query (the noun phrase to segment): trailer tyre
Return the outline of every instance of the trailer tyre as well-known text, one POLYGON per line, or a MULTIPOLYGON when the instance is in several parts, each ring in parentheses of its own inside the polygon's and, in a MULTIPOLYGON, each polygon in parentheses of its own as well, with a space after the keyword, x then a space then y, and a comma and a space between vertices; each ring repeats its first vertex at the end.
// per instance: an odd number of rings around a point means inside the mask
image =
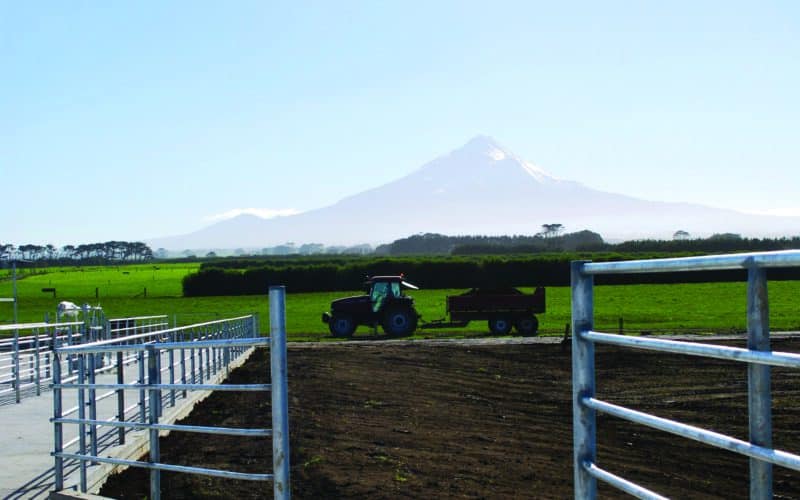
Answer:
POLYGON ((351 316, 346 314, 340 314, 334 313, 328 322, 329 330, 334 337, 351 337, 356 328, 356 324, 351 316))
POLYGON ((539 325, 538 320, 535 316, 521 318, 516 322, 515 327, 518 333, 524 336, 533 336, 537 334, 539 325))
POLYGON ((488 323, 489 329, 492 334, 499 335, 507 335, 511 331, 512 325, 508 318, 504 317, 497 317, 489 319, 488 323))
POLYGON ((418 318, 416 312, 411 308, 399 306, 392 306, 386 310, 382 324, 383 329, 387 334, 394 335, 408 335, 412 333, 416 330, 418 318))

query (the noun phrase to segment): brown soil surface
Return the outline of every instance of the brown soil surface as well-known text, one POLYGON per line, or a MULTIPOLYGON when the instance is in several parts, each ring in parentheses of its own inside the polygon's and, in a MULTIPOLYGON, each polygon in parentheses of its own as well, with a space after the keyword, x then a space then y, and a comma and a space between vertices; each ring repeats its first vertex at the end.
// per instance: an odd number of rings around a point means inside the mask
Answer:
MULTIPOLYGON (((572 496, 571 363, 569 350, 554 344, 492 345, 375 344, 291 348, 289 354, 292 495, 296 498, 567 498, 572 496)), ((745 365, 691 357, 671 356, 621 349, 597 348, 598 397, 747 440, 747 378, 745 365)), ((748 498, 748 458, 600 415, 598 419, 598 462, 601 467, 673 498, 748 498)), ((261 473, 272 470, 269 441, 174 432, 161 443, 162 462, 261 473)), ((183 423, 255 428, 270 427, 268 394, 217 392, 201 403, 183 423)), ((162 498, 270 498, 272 485, 182 474, 162 473, 162 498)), ((773 368, 774 441, 778 449, 800 453, 800 372, 773 368)), ((148 498, 148 471, 131 469, 109 479, 101 494, 117 498, 148 498)), ((259 351, 241 368, 231 374, 230 383, 266 382, 268 370, 267 352, 259 351)), ((800 498, 800 473, 774 467, 775 498, 800 498)), ((773 350, 800 352, 800 340, 773 341, 773 350)), ((618 498, 626 495, 600 484, 600 498, 618 498)))

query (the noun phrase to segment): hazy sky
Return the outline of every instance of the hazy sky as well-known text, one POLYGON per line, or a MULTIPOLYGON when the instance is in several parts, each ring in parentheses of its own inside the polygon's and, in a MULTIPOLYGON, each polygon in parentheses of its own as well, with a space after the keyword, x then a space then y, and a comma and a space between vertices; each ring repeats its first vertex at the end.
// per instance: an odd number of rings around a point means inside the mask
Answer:
POLYGON ((695 202, 746 211, 800 213, 800 2, 624 1, 582 2, 348 1, 290 2, 65 1, 33 2, 0 0, 0 177, 3 186, 0 242, 68 244, 119 239, 128 240, 187 233, 237 209, 306 210, 331 204, 345 196, 394 180, 479 134, 488 135, 558 177, 579 181, 589 186, 655 200, 695 202))

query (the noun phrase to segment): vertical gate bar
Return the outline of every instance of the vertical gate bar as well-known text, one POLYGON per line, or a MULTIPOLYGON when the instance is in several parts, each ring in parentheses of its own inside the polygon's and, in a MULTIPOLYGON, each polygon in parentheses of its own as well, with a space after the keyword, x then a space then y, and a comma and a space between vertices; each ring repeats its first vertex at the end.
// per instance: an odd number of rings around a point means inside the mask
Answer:
MULTIPOLYGON (((116 390, 117 400, 117 418, 118 422, 125 422, 125 393, 124 389, 120 388, 116 390)), ((124 384, 124 360, 123 358, 124 354, 122 350, 116 352, 117 371, 116 378, 116 383, 120 385, 124 384)), ((125 442, 125 428, 121 426, 118 430, 118 444, 122 446, 125 442)))
POLYGON ((204 380, 203 375, 204 371, 203 364, 203 350, 204 349, 201 348, 197 349, 198 357, 199 383, 203 384, 204 380))
MULTIPOLYGON (((74 366, 73 367, 74 354, 68 354, 66 359, 68 374, 71 376, 73 372, 74 366)), ((71 325, 67 327, 67 345, 72 345, 73 341, 72 336, 72 330, 73 326, 71 325)))
MULTIPOLYGON (((222 351, 223 359, 222 363, 225 367, 226 372, 226 376, 230 374, 230 363, 231 353, 229 347, 224 347, 222 351)), ((223 336, 225 340, 230 340, 232 335, 227 323, 226 322, 223 332, 223 336)))
POLYGON ((146 423, 146 414, 145 391, 143 387, 145 383, 145 366, 144 351, 137 351, 138 375, 138 384, 140 385, 139 396, 139 419, 141 423, 146 423))
POLYGON ((21 399, 21 390, 20 386, 21 382, 20 367, 19 354, 19 331, 15 329, 14 332, 13 345, 14 355, 14 382, 16 403, 20 403, 21 399))
MULTIPOLYGON (((181 383, 185 385, 187 383, 186 372, 186 350, 182 348, 180 350, 181 362, 180 360, 181 366, 181 383)), ((180 334, 181 340, 181 344, 184 345, 185 343, 185 332, 181 331, 180 334)), ((182 393, 182 397, 185 398, 187 397, 187 392, 185 389, 182 393)))
MULTIPOLYGON (((97 420, 97 411, 96 390, 94 386, 96 379, 95 369, 96 371, 97 354, 93 353, 88 353, 88 383, 90 384, 90 388, 88 392, 89 420, 97 420)), ((93 424, 89 428, 90 444, 91 454, 96 457, 98 454, 97 431, 97 425, 93 424)), ((99 464, 99 462, 93 461, 92 464, 99 464)))
MULTIPOLYGON (((218 368, 218 349, 214 347, 211 348, 212 367, 213 373, 217 374, 218 368)), ((212 333, 211 340, 217 340, 219 337, 219 333, 218 326, 214 326, 212 333)))
MULTIPOLYGON (((174 385, 175 383, 175 364, 174 359, 175 349, 169 349, 168 352, 169 374, 169 384, 174 385)), ((176 393, 175 389, 170 389, 170 406, 174 407, 176 403, 176 393)), ((176 335, 173 331, 170 335, 170 342, 175 343, 176 339, 176 335)))
MULTIPOLYGON (((78 417, 81 423, 78 425, 79 429, 79 451, 80 455, 86 455, 86 444, 85 405, 85 389, 81 387, 77 389, 78 401, 78 417)), ((80 459, 80 492, 87 493, 86 459, 80 459)), ((85 384, 85 354, 77 354, 78 366, 78 384, 85 384)))
POLYGON ((290 496, 290 464, 288 406, 288 393, 286 347, 285 286, 274 286, 269 288, 270 330, 270 349, 271 363, 273 448, 273 498, 289 500, 290 496))
MULTIPOLYGON (((214 354, 210 348, 206 346, 206 378, 211 380, 211 374, 213 373, 211 370, 211 358, 214 354)), ((206 334, 203 340, 214 340, 209 332, 211 327, 206 326, 206 334)))
MULTIPOLYGON (((748 363, 748 372, 749 439, 754 445, 772 448, 771 383, 771 366, 748 363)), ((748 270, 747 303, 748 337, 747 345, 749 350, 770 351, 769 324, 769 315, 766 270, 752 266, 748 270)), ((756 500, 771 499, 773 495, 772 463, 750 457, 750 498, 756 500)))
MULTIPOLYGON (((160 385, 162 381, 162 351, 157 349, 158 355, 155 360, 156 364, 157 381, 156 383, 160 385)), ((157 394, 158 394, 157 403, 157 416, 160 417, 163 415, 163 404, 162 393, 161 389, 158 389, 157 394)))
POLYGON ((34 333, 34 339, 35 361, 35 375, 36 395, 39 396, 41 395, 41 389, 40 385, 41 381, 40 372, 41 367, 40 358, 40 349, 39 334, 38 329, 34 333))
POLYGON ((63 424, 55 422, 62 417, 62 390, 59 386, 61 383, 61 375, 60 356, 54 348, 53 353, 53 405, 54 427, 54 483, 55 491, 59 491, 63 489, 63 458, 59 456, 63 449, 63 424))
POLYGON ((581 403, 582 397, 594 397, 595 387, 594 344, 582 338, 582 333, 593 329, 593 276, 583 273, 585 261, 572 261, 571 266, 572 321, 572 357, 573 413, 574 499, 595 499, 597 495, 597 480, 584 469, 583 464, 587 462, 594 463, 596 459, 596 416, 594 410, 586 407, 581 403))
MULTIPOLYGON (((148 385, 150 385, 149 394, 149 424, 153 426, 159 423, 159 414, 158 410, 160 401, 160 390, 155 387, 159 384, 160 375, 158 365, 158 358, 161 354, 154 344, 147 345, 148 362, 148 385)), ((151 427, 149 430, 149 460, 151 464, 160 462, 159 434, 159 430, 151 427)), ((152 500, 160 500, 160 471, 156 469, 150 469, 150 492, 152 500)))
MULTIPOLYGON (((192 384, 196 383, 196 369, 195 354, 195 350, 193 347, 190 351, 190 376, 192 384)), ((195 336, 195 332, 193 328, 190 333, 190 342, 194 343, 195 336)))

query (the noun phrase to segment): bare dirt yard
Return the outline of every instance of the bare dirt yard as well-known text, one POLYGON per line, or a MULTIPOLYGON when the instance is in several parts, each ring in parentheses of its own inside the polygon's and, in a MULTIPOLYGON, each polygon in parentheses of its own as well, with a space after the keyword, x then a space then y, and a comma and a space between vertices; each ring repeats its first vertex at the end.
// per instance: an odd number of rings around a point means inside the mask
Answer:
MULTIPOLYGON (((556 344, 481 345, 373 342, 368 344, 291 347, 289 352, 292 495, 296 498, 565 498, 572 497, 571 362, 569 349, 556 344)), ((747 376, 744 364, 612 348, 597 348, 598 397, 747 440, 747 376)), ((601 415, 598 419, 598 463, 604 468, 673 498, 748 498, 748 458, 601 415)), ((262 473, 271 471, 270 441, 233 437, 215 437, 175 432, 161 440, 162 462, 262 473)), ((218 392, 209 397, 183 422, 191 424, 270 428, 269 394, 218 392)), ((162 498, 270 498, 272 485, 181 474, 162 473, 162 498)), ((800 372, 773 368, 774 441, 778 449, 800 453, 800 372)), ((138 500, 148 497, 148 471, 130 469, 109 479, 101 494, 117 498, 138 500)), ((231 373, 229 383, 266 382, 268 378, 268 352, 258 350, 244 366, 231 373)), ((800 473, 774 467, 775 498, 800 498, 800 473)), ((800 339, 773 340, 775 351, 800 352, 800 339)), ((621 498, 625 495, 600 484, 600 498, 621 498)))

